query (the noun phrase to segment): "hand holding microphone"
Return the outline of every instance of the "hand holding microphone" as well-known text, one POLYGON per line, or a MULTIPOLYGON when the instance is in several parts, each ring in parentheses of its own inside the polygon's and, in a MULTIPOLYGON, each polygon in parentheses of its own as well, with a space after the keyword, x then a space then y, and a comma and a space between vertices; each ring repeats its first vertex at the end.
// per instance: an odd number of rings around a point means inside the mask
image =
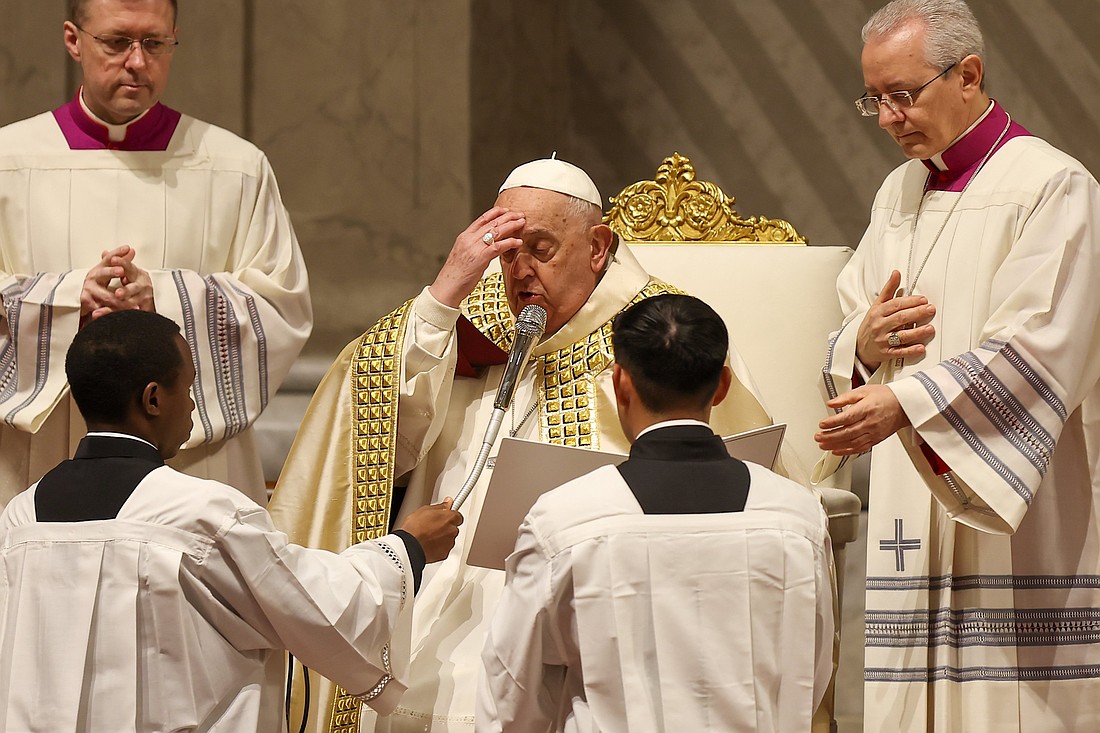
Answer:
POLYGON ((517 319, 514 341, 506 363, 482 446, 469 477, 454 499, 452 509, 458 510, 468 496, 483 470, 502 423, 505 414, 515 393, 520 375, 530 358, 532 351, 544 332, 547 318, 546 310, 539 305, 529 304, 523 308, 517 319))

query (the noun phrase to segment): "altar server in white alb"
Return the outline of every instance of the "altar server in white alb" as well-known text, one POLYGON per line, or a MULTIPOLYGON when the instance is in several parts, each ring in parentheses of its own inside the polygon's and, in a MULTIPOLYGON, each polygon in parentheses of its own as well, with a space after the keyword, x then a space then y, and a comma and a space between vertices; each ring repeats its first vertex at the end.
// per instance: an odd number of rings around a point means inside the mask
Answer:
POLYGON ((479 692, 478 732, 565 731, 572 733, 654 733, 672 730, 806 733, 832 675, 834 579, 826 515, 815 492, 757 465, 733 459, 708 424, 711 408, 723 400, 732 378, 725 361, 729 336, 720 316, 700 300, 685 295, 661 295, 638 302, 615 319, 613 381, 620 423, 632 444, 628 461, 589 473, 540 497, 521 525, 514 553, 506 560, 506 586, 494 614, 483 656, 486 673, 479 692))
POLYGON ((248 141, 160 104, 177 44, 175 0, 74 0, 63 31, 66 49, 81 67, 84 80, 77 95, 61 108, 0 128, 0 423, 0 506, 70 454, 84 431, 68 394, 62 365, 66 349, 82 325, 106 312, 134 308, 162 313, 182 326, 197 366, 195 428, 173 466, 194 474, 226 481, 262 502, 265 496, 258 450, 251 426, 280 384, 311 331, 312 317, 306 273, 299 247, 266 156, 248 141))
MULTIPOLYGON (((72 460, 64 461, 8 504, 0 523, 0 731, 98 731, 148 733, 171 731, 274 732, 284 730, 284 648, 344 685, 367 704, 384 712, 392 709, 404 688, 390 662, 391 635, 400 616, 410 611, 424 563, 440 561, 453 546, 462 518, 445 503, 418 509, 395 532, 337 554, 295 546, 273 527, 266 510, 226 484, 191 477, 164 465, 191 431, 193 362, 178 325, 158 314, 132 310, 107 315, 86 326, 74 340, 65 364, 73 396, 89 428, 72 460)), ((407 648, 408 638, 391 642, 407 648)))
POLYGON ((823 421, 816 440, 828 453, 819 468, 822 476, 845 457, 871 450, 866 619, 866 729, 878 731, 1100 731, 1100 329, 1100 185, 1079 162, 1030 134, 984 91, 985 54, 981 30, 962 0, 898 0, 877 12, 864 27, 862 61, 866 93, 855 104, 893 138, 910 160, 889 175, 875 199, 866 235, 837 285, 846 319, 829 344, 824 383, 837 414, 823 421))

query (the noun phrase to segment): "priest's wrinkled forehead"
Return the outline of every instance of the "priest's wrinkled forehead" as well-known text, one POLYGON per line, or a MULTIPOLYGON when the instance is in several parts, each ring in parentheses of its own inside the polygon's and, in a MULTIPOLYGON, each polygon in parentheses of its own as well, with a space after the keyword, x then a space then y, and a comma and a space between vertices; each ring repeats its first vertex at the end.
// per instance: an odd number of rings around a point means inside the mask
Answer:
MULTIPOLYGON (((96 5, 101 4, 102 0, 71 0, 69 9, 70 13, 69 17, 71 21, 77 24, 85 23, 88 19, 90 14, 96 5)), ((178 9, 177 0, 135 0, 138 2, 145 2, 166 3, 171 6, 173 14, 173 24, 178 17, 178 9)), ((131 0, 121 0, 128 3, 131 0)))

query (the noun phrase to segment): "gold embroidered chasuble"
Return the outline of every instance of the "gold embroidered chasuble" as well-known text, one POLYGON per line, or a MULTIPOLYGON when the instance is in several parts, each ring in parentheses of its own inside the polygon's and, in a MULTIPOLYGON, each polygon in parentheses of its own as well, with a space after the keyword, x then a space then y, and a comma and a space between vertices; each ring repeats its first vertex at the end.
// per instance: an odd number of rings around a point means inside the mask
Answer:
MULTIPOLYGON (((293 541, 334 550, 387 533, 391 518, 398 444, 398 402, 401 396, 402 357, 415 299, 393 311, 345 349, 316 393, 292 449, 270 508, 278 526, 287 531, 293 541)), ((600 415, 597 378, 614 361, 610 338, 612 317, 636 300, 680 290, 646 275, 623 247, 606 278, 635 282, 605 302, 588 334, 564 333, 564 339, 547 338, 534 356, 539 440, 589 448, 601 448, 601 432, 611 429, 620 432, 612 401, 600 415)), ((500 273, 487 276, 464 302, 461 311, 480 332, 506 352, 511 346, 514 322, 500 273)), ((360 700, 314 674, 310 730, 347 733, 359 730, 360 700)), ((715 428, 728 433, 768 424, 771 420, 745 384, 751 384, 742 368, 715 428)), ((444 715, 438 730, 472 730, 473 699, 469 699, 469 714, 444 715)), ((387 719, 390 731, 403 729, 390 720, 422 721, 432 712, 400 708, 387 719)), ((463 535, 472 532, 478 500, 463 508, 468 517, 454 554, 462 553, 463 535)), ((404 681, 404 654, 395 638, 393 675, 404 681)), ((301 720, 301 688, 294 690, 294 720, 301 720)), ((437 498, 421 496, 410 501, 420 504, 437 498)), ((617 438, 611 450, 627 450, 617 438)), ((485 389, 495 391, 495 381, 485 389)))

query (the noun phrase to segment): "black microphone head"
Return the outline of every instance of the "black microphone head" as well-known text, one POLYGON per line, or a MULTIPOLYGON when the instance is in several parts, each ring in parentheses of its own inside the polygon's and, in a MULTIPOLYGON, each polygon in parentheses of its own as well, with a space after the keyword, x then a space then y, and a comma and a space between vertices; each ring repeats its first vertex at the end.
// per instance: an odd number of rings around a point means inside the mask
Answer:
POLYGON ((541 336, 545 329, 547 320, 547 313, 544 308, 536 304, 529 304, 523 308, 517 318, 516 328, 519 333, 525 336, 532 336, 536 337, 541 336))

